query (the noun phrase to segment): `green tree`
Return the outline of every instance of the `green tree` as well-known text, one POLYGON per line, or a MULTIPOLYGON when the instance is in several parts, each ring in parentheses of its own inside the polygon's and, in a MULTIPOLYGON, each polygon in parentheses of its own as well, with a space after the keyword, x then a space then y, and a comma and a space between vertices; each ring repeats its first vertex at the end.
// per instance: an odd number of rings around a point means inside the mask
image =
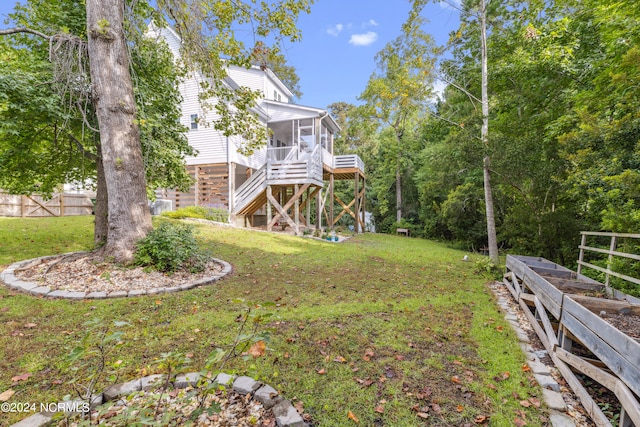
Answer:
POLYGON ((432 94, 434 51, 434 45, 430 36, 421 29, 425 21, 418 16, 411 15, 402 28, 402 34, 383 48, 376 56, 378 72, 374 72, 360 97, 365 103, 371 117, 377 121, 382 129, 392 129, 394 140, 384 139, 386 144, 394 144, 395 148, 389 146, 384 149, 394 150, 392 164, 386 165, 394 172, 396 201, 396 222, 400 223, 403 217, 403 177, 410 155, 405 139, 415 125, 419 112, 426 110, 426 105, 432 94))
MULTIPOLYGON (((144 236, 152 225, 147 207, 146 184, 138 113, 127 44, 139 41, 147 28, 145 20, 152 18, 159 27, 171 20, 182 39, 182 62, 190 72, 198 71, 208 78, 202 92, 202 99, 216 98, 219 102, 211 106, 222 116, 215 126, 228 135, 243 135, 248 142, 248 151, 266 141, 266 130, 250 110, 259 94, 249 90, 232 90, 224 84, 227 64, 249 66, 253 51, 235 36, 236 25, 254 24, 256 38, 265 38, 274 34, 294 40, 301 36, 294 23, 299 13, 308 11, 310 0, 290 0, 256 5, 251 2, 226 3, 214 1, 188 4, 181 0, 160 1, 152 5, 146 2, 129 2, 122 0, 87 0, 86 5, 86 29, 71 33, 68 27, 56 26, 39 30, 27 27, 25 22, 17 22, 18 27, 0 30, 0 35, 38 36, 48 42, 55 69, 68 72, 67 85, 75 90, 74 95, 84 95, 94 114, 95 122, 89 117, 84 117, 84 125, 100 131, 98 166, 98 186, 106 190, 98 201, 99 217, 105 220, 106 240, 102 253, 119 261, 131 261, 135 242, 144 236), (104 199, 107 207, 105 216, 100 202, 104 199)), ((87 113, 81 100, 80 114, 87 113)))

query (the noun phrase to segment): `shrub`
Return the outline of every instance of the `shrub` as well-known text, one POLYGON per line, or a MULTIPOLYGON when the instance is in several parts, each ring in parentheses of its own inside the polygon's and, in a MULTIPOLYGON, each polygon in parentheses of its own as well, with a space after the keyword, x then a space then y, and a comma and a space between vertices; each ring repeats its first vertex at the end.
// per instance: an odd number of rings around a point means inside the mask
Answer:
POLYGON ((228 222, 228 212, 224 209, 207 207, 197 206, 188 206, 174 211, 163 212, 162 216, 174 219, 194 218, 220 222, 228 222))
POLYGON ((179 270, 183 270, 195 273, 203 271, 212 257, 199 248, 193 232, 195 228, 188 224, 177 224, 164 222, 137 243, 134 262, 139 265, 151 267, 159 271, 171 273, 179 270))

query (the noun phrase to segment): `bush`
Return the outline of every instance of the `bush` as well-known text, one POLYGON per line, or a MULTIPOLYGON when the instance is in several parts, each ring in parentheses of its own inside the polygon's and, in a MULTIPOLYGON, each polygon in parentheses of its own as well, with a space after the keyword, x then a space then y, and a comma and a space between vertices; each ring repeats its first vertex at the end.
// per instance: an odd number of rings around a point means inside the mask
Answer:
POLYGON ((164 222, 137 243, 134 261, 137 265, 148 266, 160 271, 170 273, 181 270, 193 273, 203 272, 212 257, 199 248, 193 232, 193 226, 186 224, 177 224, 164 222))
POLYGON ((189 206, 172 211, 163 212, 162 216, 174 219, 194 218, 220 222, 228 222, 228 212, 224 209, 207 207, 197 206, 189 206))

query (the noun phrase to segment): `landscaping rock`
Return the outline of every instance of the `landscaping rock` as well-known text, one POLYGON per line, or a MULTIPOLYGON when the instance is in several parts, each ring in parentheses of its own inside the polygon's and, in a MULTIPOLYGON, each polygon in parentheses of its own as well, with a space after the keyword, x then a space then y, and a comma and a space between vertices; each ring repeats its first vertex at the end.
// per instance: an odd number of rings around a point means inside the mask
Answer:
POLYGON ((556 392, 560 392, 560 387, 558 383, 550 376, 546 375, 542 375, 534 374, 534 376, 536 380, 544 390, 545 389, 551 390, 556 392))
POLYGON ((272 407, 272 412, 276 420, 276 425, 279 427, 305 427, 306 425, 300 415, 297 411, 288 400, 284 400, 272 407))
POLYGON ((554 410, 550 410, 549 417, 552 427, 576 427, 574 419, 567 415, 563 413, 554 410))
POLYGON ((124 383, 115 385, 108 388, 104 391, 104 398, 107 402, 115 399, 121 396, 125 396, 137 391, 140 391, 142 388, 141 379, 131 381, 124 383))
POLYGON ((543 393, 544 399, 548 407, 551 409, 563 412, 566 411, 566 404, 562 396, 559 392, 545 389, 543 389, 543 393))
POLYGON ((228 388, 230 386, 231 386, 235 378, 235 376, 224 373, 220 373, 215 377, 215 382, 216 382, 221 385, 228 388))
POLYGON ((163 383, 163 381, 166 376, 161 374, 152 375, 146 376, 140 379, 141 385, 141 390, 147 390, 155 388, 163 383))
POLYGON ((44 295, 48 294, 51 290, 48 286, 39 286, 31 289, 29 289, 29 293, 33 294, 34 295, 44 295))
POLYGON ((174 384, 176 388, 185 388, 189 386, 195 387, 202 377, 202 375, 198 372, 191 372, 193 373, 182 374, 178 375, 175 380, 175 384, 174 384))
POLYGON ((530 368, 532 373, 534 374, 545 375, 550 375, 550 373, 549 369, 546 365, 542 363, 536 358, 536 360, 528 360, 527 363, 530 368))
POLYGON ((263 384, 251 378, 246 376, 239 376, 233 383, 232 390, 237 393, 243 395, 249 394, 254 392, 263 384))
POLYGON ((271 408, 283 400, 282 396, 272 387, 268 385, 264 385, 254 393, 254 399, 263 404, 265 409, 269 409, 271 408))
POLYGON ((36 413, 24 419, 19 422, 12 425, 12 427, 38 427, 45 426, 50 424, 55 413, 36 413))
POLYGON ((98 291, 100 292, 92 292, 86 295, 86 298, 95 299, 102 299, 107 298, 107 293, 102 291, 98 291))

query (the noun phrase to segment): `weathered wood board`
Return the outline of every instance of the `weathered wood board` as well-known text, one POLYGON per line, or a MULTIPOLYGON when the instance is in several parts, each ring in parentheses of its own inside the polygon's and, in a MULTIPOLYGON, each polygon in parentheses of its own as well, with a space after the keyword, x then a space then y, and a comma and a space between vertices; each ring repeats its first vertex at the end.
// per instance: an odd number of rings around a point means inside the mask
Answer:
POLYGON ((640 343, 634 339, 618 329, 594 312, 605 311, 609 313, 640 313, 640 307, 625 302, 578 296, 567 295, 564 302, 561 323, 587 348, 602 361, 636 394, 640 395, 640 343))

